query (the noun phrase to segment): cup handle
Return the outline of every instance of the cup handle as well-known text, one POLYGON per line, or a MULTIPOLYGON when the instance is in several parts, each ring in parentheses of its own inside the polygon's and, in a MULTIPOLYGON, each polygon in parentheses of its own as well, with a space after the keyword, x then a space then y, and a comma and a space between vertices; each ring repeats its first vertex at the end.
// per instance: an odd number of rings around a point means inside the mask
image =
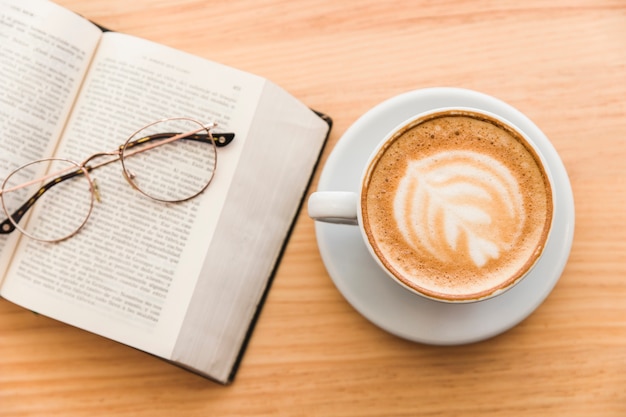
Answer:
POLYGON ((358 225, 357 212, 357 194, 352 192, 334 191, 319 191, 311 194, 308 201, 308 213, 311 218, 315 220, 330 223, 339 224, 358 225))

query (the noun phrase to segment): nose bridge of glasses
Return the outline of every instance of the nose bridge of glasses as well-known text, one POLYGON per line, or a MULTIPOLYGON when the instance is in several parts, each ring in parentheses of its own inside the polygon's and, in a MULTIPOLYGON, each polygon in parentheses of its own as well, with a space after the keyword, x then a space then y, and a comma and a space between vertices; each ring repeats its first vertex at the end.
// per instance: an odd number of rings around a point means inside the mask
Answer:
POLYGON ((92 170, 109 164, 115 162, 119 160, 121 155, 121 151, 117 148, 116 150, 107 152, 99 152, 91 155, 83 161, 81 165, 89 170, 92 170), (109 157, 109 159, 104 159, 100 160, 98 159, 109 157), (91 162, 94 162, 89 166, 86 165, 91 162))

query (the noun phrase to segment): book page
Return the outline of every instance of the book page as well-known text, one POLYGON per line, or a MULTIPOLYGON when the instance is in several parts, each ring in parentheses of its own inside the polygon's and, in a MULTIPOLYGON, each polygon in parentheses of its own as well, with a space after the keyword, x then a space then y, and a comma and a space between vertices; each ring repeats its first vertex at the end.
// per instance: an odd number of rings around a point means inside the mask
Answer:
MULTIPOLYGON (((101 34, 100 30, 93 24, 71 12, 47 1, 0 0, 0 101, 0 183, 13 170, 25 163, 51 155, 68 115, 101 34)), ((13 235, 0 235, 0 282, 12 255, 12 249, 19 234, 15 231, 13 235)), ((1 222, 7 217, 0 213, 1 222)))
POLYGON ((97 181, 103 201, 96 206, 85 228, 75 237, 57 244, 47 244, 24 239, 9 272, 11 277, 4 290, 7 297, 49 316, 163 357, 169 357, 199 275, 243 149, 251 122, 265 81, 261 78, 134 37, 116 33, 105 33, 57 153, 57 155, 83 161, 91 153, 116 150, 131 133, 144 125, 165 117, 184 116, 195 118, 203 122, 216 121, 221 131, 233 131, 237 136, 229 146, 218 149, 218 167, 209 188, 197 198, 180 204, 163 204, 148 199, 130 187, 123 177, 119 162, 96 170, 91 174, 97 181))
POLYGON ((250 329, 249 325, 262 303, 262 297, 279 259, 291 226, 306 192, 307 186, 329 130, 329 124, 284 90, 268 80, 251 127, 247 145, 241 157, 241 166, 255 166, 254 170, 239 169, 235 174, 235 185, 229 194, 208 255, 204 262, 205 276, 209 277, 198 282, 172 357, 176 361, 224 383, 228 381, 250 329))

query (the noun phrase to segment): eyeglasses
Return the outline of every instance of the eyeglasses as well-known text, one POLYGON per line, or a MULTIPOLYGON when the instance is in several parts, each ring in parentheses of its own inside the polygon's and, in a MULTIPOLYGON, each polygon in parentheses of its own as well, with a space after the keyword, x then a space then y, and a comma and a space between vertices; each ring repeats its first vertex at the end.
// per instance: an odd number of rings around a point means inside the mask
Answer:
POLYGON ((7 219, 0 223, 0 234, 7 234, 16 230, 33 239, 45 242, 59 242, 74 236, 86 223, 93 209, 95 200, 100 201, 100 193, 96 182, 91 175, 94 170, 117 161, 121 162, 123 176, 133 188, 152 200, 168 203, 179 203, 195 198, 207 189, 213 178, 217 164, 217 147, 227 146, 234 138, 234 133, 213 133, 216 123, 204 123, 185 117, 176 117, 157 121, 147 125, 136 131, 115 151, 95 153, 80 163, 69 159, 49 158, 30 162, 12 171, 3 182, 0 191, 0 200, 7 219), (36 202, 38 207, 28 222, 23 221, 36 202))

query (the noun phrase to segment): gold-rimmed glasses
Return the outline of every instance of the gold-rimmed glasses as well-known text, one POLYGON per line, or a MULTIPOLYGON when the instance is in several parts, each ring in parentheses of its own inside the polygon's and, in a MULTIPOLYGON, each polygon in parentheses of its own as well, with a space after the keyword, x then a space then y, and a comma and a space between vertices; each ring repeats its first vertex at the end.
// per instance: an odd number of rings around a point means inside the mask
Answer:
POLYGON ((48 158, 30 162, 14 170, 5 178, 0 189, 0 197, 2 208, 7 218, 0 225, 0 234, 7 234, 16 230, 33 239, 45 242, 58 242, 74 236, 86 223, 94 207, 94 202, 100 198, 97 184, 90 174, 98 168, 120 161, 124 178, 133 188, 152 200, 169 203, 177 203, 189 200, 201 194, 211 184, 217 165, 217 147, 227 146, 234 138, 234 133, 213 133, 216 123, 204 123, 187 117, 174 117, 153 122, 135 131, 123 144, 113 151, 95 153, 81 162, 59 158, 48 158), (42 207, 35 222, 26 222, 25 216, 35 204, 42 207))

